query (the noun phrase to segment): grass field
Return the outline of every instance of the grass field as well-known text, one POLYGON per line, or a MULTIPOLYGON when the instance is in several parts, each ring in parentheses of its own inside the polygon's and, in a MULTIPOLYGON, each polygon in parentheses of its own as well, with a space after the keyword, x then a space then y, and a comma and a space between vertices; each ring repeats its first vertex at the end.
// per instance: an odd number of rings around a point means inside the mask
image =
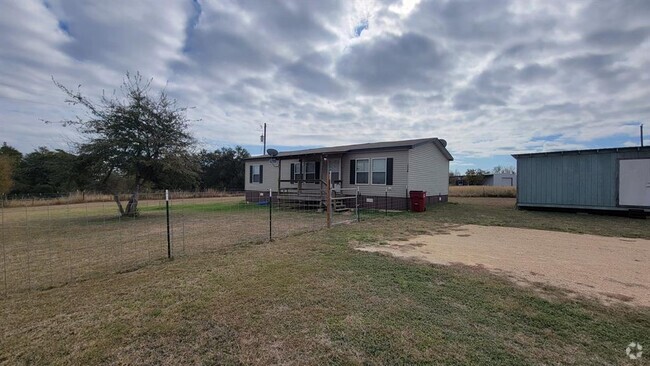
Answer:
MULTIPOLYGON (((115 198, 111 195, 102 193, 91 193, 78 191, 63 195, 52 197, 48 195, 34 195, 3 197, 2 207, 13 208, 18 207, 55 206, 59 205, 80 204, 98 202, 113 202, 115 198)), ((244 193, 233 191, 223 191, 212 189, 202 191, 194 192, 173 191, 169 193, 173 200, 179 199, 229 197, 240 196, 244 193)), ((140 195, 140 201, 159 201, 163 199, 165 194, 164 192, 142 192, 140 195)), ((117 195, 121 201, 128 201, 130 194, 125 193, 117 195)))
MULTIPOLYGON (((0 263, 0 292, 11 292, 54 287, 104 274, 133 270, 138 267, 167 257, 166 216, 164 200, 142 200, 139 206, 140 216, 136 218, 119 218, 114 202, 101 202, 63 205, 5 208, 2 212, 2 259, 0 263)), ((171 232, 174 257, 204 252, 227 246, 250 242, 261 242, 269 239, 269 220, 268 207, 244 202, 242 197, 225 197, 200 199, 175 199, 171 208, 171 232)), ((276 238, 324 227, 326 223, 324 214, 313 212, 299 212, 287 210, 274 210, 273 235, 276 238)))
POLYGON ((509 197, 513 198, 516 197, 516 187, 490 186, 449 186, 449 196, 452 197, 509 197))
POLYGON ((650 309, 604 305, 590 300, 570 298, 561 290, 549 287, 523 288, 481 269, 461 266, 440 266, 401 260, 379 254, 354 251, 354 245, 404 238, 432 231, 444 223, 469 223, 538 228, 563 231, 650 238, 647 220, 516 211, 507 199, 462 199, 419 214, 401 214, 289 237, 271 243, 218 246, 210 253, 185 257, 123 273, 106 275, 44 291, 12 294, 1 302, 4 318, 0 326, 4 336, 0 341, 0 362, 8 364, 184 363, 227 364, 412 364, 423 363, 452 364, 630 364, 624 349, 632 341, 650 345, 650 309))
POLYGON ((442 221, 451 223, 517 227, 600 235, 639 238, 650 238, 650 221, 642 219, 633 219, 615 216, 548 212, 515 210, 515 198, 451 197, 449 204, 436 209, 437 218, 442 221))

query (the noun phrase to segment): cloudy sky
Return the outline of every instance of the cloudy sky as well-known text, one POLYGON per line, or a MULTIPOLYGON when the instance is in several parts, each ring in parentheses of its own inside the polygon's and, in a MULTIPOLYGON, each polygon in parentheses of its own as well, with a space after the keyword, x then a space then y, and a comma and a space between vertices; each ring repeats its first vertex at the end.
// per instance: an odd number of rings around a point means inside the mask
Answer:
POLYGON ((516 152, 638 145, 638 124, 645 121, 650 131, 650 0, 566 1, 413 1, 306 1, 221 0, 217 1, 146 0, 102 1, 0 0, 0 139, 27 152, 41 145, 67 149, 75 131, 41 121, 62 119, 78 112, 64 104, 64 95, 52 84, 52 77, 95 98, 118 87, 126 71, 138 71, 154 80, 155 88, 164 88, 183 105, 191 106, 192 130, 204 149, 241 144, 259 154, 260 123, 269 123, 269 145, 282 149, 435 136, 446 139, 456 159, 451 169, 490 168, 497 164, 514 165, 509 155, 516 152))

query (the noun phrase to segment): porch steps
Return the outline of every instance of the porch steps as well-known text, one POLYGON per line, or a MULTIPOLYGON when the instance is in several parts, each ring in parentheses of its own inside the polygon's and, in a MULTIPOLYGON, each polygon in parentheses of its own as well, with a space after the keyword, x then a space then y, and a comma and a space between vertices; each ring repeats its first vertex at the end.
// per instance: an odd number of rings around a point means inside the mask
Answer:
POLYGON ((347 208, 345 204, 342 200, 334 199, 332 203, 334 213, 335 212, 345 212, 350 210, 351 209, 347 208))

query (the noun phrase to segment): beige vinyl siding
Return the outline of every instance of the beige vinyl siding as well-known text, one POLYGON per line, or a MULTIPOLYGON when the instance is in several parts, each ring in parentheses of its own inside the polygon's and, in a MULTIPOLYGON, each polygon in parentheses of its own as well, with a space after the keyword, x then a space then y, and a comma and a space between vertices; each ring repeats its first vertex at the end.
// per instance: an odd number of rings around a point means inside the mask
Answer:
MULTIPOLYGON (((282 160, 278 167, 272 166, 268 159, 261 159, 257 160, 248 160, 245 164, 245 190, 258 191, 267 191, 270 189, 277 193, 278 185, 278 170, 282 169, 282 180, 290 180, 291 178, 290 171, 292 163, 296 164, 300 163, 298 159, 290 159, 282 160), (263 183, 250 183, 250 165, 263 165, 263 183)), ((281 188, 298 188, 297 182, 293 184, 289 182, 281 182, 281 188)), ((303 183, 303 188, 310 189, 320 188, 320 184, 308 183, 303 183)), ((321 165, 321 177, 324 177, 324 169, 321 165)))
POLYGON ((449 170, 449 161, 432 142, 428 142, 414 146, 409 152, 409 171, 408 176, 409 190, 426 191, 428 196, 439 195, 448 195, 448 188, 449 180, 448 176, 449 170))
POLYGON ((272 166, 268 159, 261 159, 257 160, 249 160, 245 162, 245 190, 258 191, 267 191, 271 189, 275 192, 277 191, 278 169, 279 168, 272 166), (250 165, 263 165, 263 183, 250 183, 250 165))
MULTIPOLYGON (((370 152, 360 152, 350 153, 343 156, 341 169, 342 183, 342 188, 354 188, 359 187, 360 194, 364 195, 379 196, 384 196, 387 187, 390 187, 389 196, 394 197, 407 197, 408 163, 409 155, 408 150, 382 150, 370 152), (364 159, 366 158, 370 159, 375 158, 393 158, 393 186, 367 184, 350 185, 350 159, 364 159)), ((350 193, 352 190, 344 190, 343 193, 350 193)), ((369 182, 371 182, 371 175, 369 175, 369 182)))

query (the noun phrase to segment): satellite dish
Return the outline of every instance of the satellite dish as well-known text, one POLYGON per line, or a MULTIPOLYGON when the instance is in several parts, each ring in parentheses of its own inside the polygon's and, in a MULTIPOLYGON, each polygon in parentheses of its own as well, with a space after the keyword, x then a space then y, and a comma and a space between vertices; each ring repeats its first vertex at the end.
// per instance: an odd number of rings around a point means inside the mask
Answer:
POLYGON ((443 139, 439 139, 440 143, 444 146, 442 147, 446 147, 447 145, 447 141, 443 139))
POLYGON ((275 149, 270 148, 268 149, 267 150, 267 154, 273 157, 277 156, 278 155, 278 151, 275 149))

